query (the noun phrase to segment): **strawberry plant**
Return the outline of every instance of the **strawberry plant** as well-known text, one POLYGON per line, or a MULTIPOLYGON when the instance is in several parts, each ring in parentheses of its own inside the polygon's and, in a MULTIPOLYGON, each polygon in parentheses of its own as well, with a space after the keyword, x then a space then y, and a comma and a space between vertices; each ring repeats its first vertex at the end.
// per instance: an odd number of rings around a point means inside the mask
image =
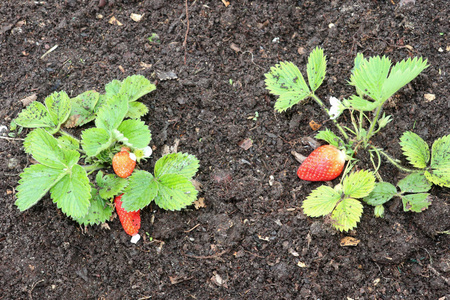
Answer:
POLYGON ((427 143, 414 133, 407 131, 399 138, 404 155, 414 168, 405 167, 383 149, 372 144, 370 139, 391 122, 393 118, 383 113, 384 104, 399 90, 418 76, 427 67, 427 60, 420 58, 407 59, 397 63, 393 67, 390 58, 377 56, 366 58, 361 53, 356 56, 349 84, 355 87, 355 94, 341 100, 330 96, 330 108, 314 93, 323 83, 326 73, 326 58, 322 49, 316 48, 310 54, 306 69, 308 84, 296 65, 291 62, 282 62, 272 67, 265 75, 266 87, 271 94, 278 96, 275 105, 275 111, 282 112, 307 99, 312 99, 319 105, 332 121, 338 131, 339 135, 328 129, 319 131, 315 138, 330 144, 317 148, 300 166, 297 173, 300 179, 311 181, 326 181, 335 179, 343 172, 340 182, 335 187, 321 186, 313 191, 304 201, 302 207, 305 214, 312 217, 327 216, 335 228, 341 231, 347 231, 356 227, 363 212, 361 201, 373 206, 376 216, 381 217, 384 213, 383 204, 395 196, 402 199, 404 211, 420 212, 428 208, 431 202, 428 192, 433 184, 450 188, 450 135, 446 135, 433 143, 431 156, 427 143), (397 183, 397 186, 384 181, 379 169, 383 158, 408 175, 397 183), (354 171, 358 164, 357 153, 366 152, 373 166, 372 170, 354 171), (351 127, 341 125, 337 119, 344 111, 348 111, 351 122, 351 127), (322 151, 323 147, 331 147, 332 151, 322 151), (344 157, 349 161, 345 167, 344 157))
MULTIPOLYGON (((12 129, 17 126, 34 129, 24 139, 24 151, 31 155, 36 163, 24 169, 20 176, 16 204, 21 211, 27 210, 49 193, 52 200, 62 212, 83 225, 99 224, 109 220, 114 210, 113 200, 117 195, 122 195, 115 205, 121 221, 127 213, 140 211, 153 201, 161 208, 171 210, 179 210, 191 204, 196 200, 197 192, 190 180, 196 173, 200 163, 195 156, 183 153, 176 153, 165 155, 156 162, 154 174, 138 168, 140 161, 149 157, 152 152, 149 146, 151 139, 150 129, 140 118, 149 112, 147 106, 137 100, 154 90, 155 86, 143 76, 133 74, 122 81, 114 80, 106 85, 104 95, 92 90, 71 98, 63 91, 54 93, 48 96, 43 103, 35 101, 23 110, 12 123, 12 129), (68 132, 71 128, 82 126, 80 138, 68 132), (88 127, 89 122, 95 126, 88 127)), ((137 233, 128 225, 124 227, 127 232, 137 233)))

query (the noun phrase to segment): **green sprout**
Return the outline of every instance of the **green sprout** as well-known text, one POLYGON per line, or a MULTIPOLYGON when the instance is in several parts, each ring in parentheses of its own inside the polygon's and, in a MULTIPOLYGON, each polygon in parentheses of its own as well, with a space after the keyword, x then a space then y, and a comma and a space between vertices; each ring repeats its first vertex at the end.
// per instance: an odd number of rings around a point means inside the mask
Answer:
POLYGON ((160 38, 158 34, 154 33, 152 33, 150 37, 147 38, 148 42, 151 43, 155 43, 159 44, 160 42, 160 38))

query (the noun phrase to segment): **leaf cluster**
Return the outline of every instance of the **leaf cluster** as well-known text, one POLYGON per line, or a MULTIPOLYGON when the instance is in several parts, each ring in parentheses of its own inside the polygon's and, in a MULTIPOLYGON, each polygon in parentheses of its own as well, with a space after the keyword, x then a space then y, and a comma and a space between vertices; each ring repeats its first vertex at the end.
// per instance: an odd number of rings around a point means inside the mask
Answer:
POLYGON ((181 153, 169 154, 158 160, 155 167, 155 176, 144 170, 136 170, 129 179, 120 178, 114 174, 106 174, 100 169, 107 169, 115 152, 124 145, 141 154, 151 141, 151 131, 140 118, 148 112, 148 108, 137 100, 155 89, 155 85, 141 75, 132 75, 122 81, 114 80, 106 85, 104 95, 92 90, 83 93, 71 99, 64 91, 52 94, 45 99, 44 104, 36 101, 23 110, 14 121, 18 126, 35 129, 28 134, 24 141, 25 152, 30 154, 37 163, 25 169, 20 176, 16 204, 21 211, 28 209, 34 205, 48 193, 61 211, 83 225, 91 225, 104 222, 110 218, 113 211, 112 199, 117 195, 125 193, 122 199, 124 209, 130 211, 141 209, 154 200, 157 205, 165 209, 178 210, 194 202, 198 194, 190 180, 198 170, 199 162, 194 156, 181 153), (64 131, 62 127, 70 128, 83 125, 93 122, 95 126, 83 130, 79 139, 64 131), (96 170, 100 170, 92 181, 89 175, 96 170))
POLYGON ((311 217, 328 216, 333 226, 340 231, 347 231, 356 227, 359 221, 363 211, 363 207, 359 199, 366 197, 371 193, 375 186, 375 176, 370 171, 362 170, 350 174, 343 180, 342 184, 337 185, 333 188, 323 185, 312 191, 310 195, 303 201, 302 207, 305 214, 311 217))
POLYGON ((404 154, 409 162, 416 168, 423 172, 427 180, 434 184, 445 187, 450 187, 450 135, 447 135, 434 141, 430 154, 430 149, 426 142, 421 137, 414 133, 409 131, 404 133, 400 139, 400 144, 404 154))
POLYGON ((428 192, 431 188, 432 185, 423 174, 417 173, 411 173, 397 183, 397 186, 400 190, 398 192, 396 187, 390 183, 386 182, 379 182, 375 184, 375 187, 369 195, 363 199, 366 203, 376 207, 375 214, 378 218, 384 215, 384 211, 383 204, 385 203, 394 197, 400 197, 403 203, 403 207, 404 211, 422 212, 422 211, 427 209, 431 202, 430 194, 428 192))
POLYGON ((323 82, 326 72, 326 57, 323 53, 323 49, 316 47, 311 53, 308 59, 307 70, 307 74, 309 86, 307 84, 301 72, 295 64, 291 62, 282 62, 271 68, 270 72, 265 74, 265 78, 266 87, 270 92, 270 93, 279 97, 275 104, 275 110, 282 112, 288 109, 311 96, 323 82))

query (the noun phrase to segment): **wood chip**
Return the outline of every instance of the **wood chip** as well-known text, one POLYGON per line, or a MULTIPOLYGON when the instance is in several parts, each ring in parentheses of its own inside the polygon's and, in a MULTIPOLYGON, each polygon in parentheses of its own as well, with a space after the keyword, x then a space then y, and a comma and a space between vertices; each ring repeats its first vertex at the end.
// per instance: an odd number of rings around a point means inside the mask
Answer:
POLYGON ((321 128, 322 125, 318 123, 317 123, 313 120, 311 120, 309 124, 312 130, 315 131, 316 131, 321 128))
POLYGON ((23 106, 27 106, 31 103, 37 99, 37 94, 35 93, 31 95, 26 97, 26 98, 21 99, 20 101, 21 101, 23 106))
POLYGON ((306 158, 307 157, 300 154, 295 151, 291 151, 291 153, 297 161, 297 162, 302 163, 303 163, 303 162, 306 158))
POLYGON ((238 143, 239 147, 240 147, 245 150, 247 150, 251 148, 253 143, 251 139, 249 138, 247 138, 243 140, 238 143))
POLYGON ((113 25, 122 26, 124 25, 113 16, 109 19, 108 23, 113 25))
POLYGON ((140 22, 144 15, 145 14, 140 15, 140 14, 131 13, 130 17, 133 21, 138 22, 140 22))
POLYGON ((226 8, 227 7, 230 5, 230 2, 225 0, 222 0, 222 1, 226 8))
POLYGON ((236 52, 240 52, 241 50, 239 46, 234 43, 231 43, 230 48, 236 52))
POLYGON ((429 102, 430 102, 436 99, 436 98, 435 94, 424 94, 424 98, 429 102))
POLYGON ((194 206, 196 210, 200 209, 201 208, 205 208, 206 206, 204 202, 204 198, 199 198, 195 201, 194 202, 194 206))
POLYGON ((348 237, 344 237, 340 242, 340 246, 344 247, 351 246, 357 246, 359 244, 360 240, 356 239, 357 238, 346 236, 348 237))

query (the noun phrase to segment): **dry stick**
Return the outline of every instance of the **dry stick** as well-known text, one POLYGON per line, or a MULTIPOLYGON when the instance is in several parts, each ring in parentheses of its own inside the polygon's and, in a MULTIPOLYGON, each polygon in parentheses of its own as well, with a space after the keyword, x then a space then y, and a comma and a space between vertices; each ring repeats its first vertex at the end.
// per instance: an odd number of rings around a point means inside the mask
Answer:
POLYGON ((188 11, 188 2, 189 1, 185 0, 185 5, 187 26, 186 30, 185 37, 183 44, 184 50, 184 63, 186 66, 187 54, 187 39, 190 27, 188 11))
POLYGON ((34 283, 33 284, 31 288, 28 292, 30 300, 32 300, 33 299, 32 294, 32 293, 34 289, 39 283, 44 282, 44 279, 40 279, 42 280, 39 280, 34 283))
POLYGON ((228 249, 214 255, 206 256, 199 256, 187 254, 185 254, 185 256, 197 259, 217 259, 224 254, 230 251, 229 249, 228 249))

